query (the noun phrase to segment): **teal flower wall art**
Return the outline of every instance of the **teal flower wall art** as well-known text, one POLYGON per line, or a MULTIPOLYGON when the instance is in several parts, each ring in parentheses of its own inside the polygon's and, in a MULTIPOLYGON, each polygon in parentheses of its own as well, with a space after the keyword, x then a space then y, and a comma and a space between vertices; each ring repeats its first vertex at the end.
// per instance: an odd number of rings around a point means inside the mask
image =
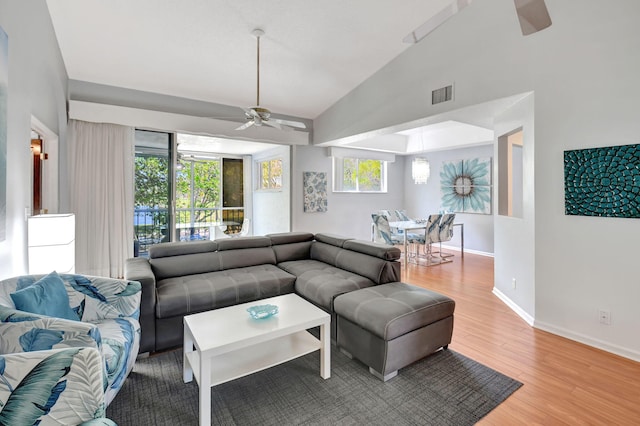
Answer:
POLYGON ((443 210, 459 213, 468 213, 491 214, 491 206, 492 202, 491 193, 491 158, 474 158, 472 159, 443 162, 440 173, 441 193, 441 205, 443 210))
POLYGON ((564 151, 565 208, 565 215, 573 215, 630 218, 640 218, 640 144, 564 151))

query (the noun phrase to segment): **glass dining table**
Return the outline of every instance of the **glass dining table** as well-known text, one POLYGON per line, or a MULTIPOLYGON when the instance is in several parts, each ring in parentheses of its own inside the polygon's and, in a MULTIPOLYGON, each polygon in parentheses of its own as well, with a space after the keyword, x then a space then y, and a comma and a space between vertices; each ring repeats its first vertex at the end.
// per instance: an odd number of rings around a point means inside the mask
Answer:
MULTIPOLYGON (((410 231, 426 231, 426 221, 393 221, 389 223, 390 228, 404 231, 403 232, 404 240, 403 239, 404 247, 404 264, 406 268, 408 257, 408 243, 407 236, 410 231)), ((460 239, 461 257, 464 257, 464 223, 454 223, 453 227, 460 227, 460 239)))

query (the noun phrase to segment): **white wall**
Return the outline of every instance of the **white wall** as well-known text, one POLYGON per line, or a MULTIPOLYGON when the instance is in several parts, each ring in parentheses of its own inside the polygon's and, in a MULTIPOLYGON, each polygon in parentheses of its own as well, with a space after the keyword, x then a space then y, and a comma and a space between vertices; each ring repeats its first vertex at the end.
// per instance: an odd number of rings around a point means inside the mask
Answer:
MULTIPOLYGON (((589 218, 564 215, 563 184, 563 150, 635 143, 640 143, 640 78, 640 50, 639 1, 619 0, 614 3, 595 0, 546 0, 553 23, 551 27, 529 36, 522 37, 512 2, 485 1, 473 3, 419 43, 406 51, 319 117, 314 124, 315 141, 326 141, 387 127, 443 112, 526 92, 535 92, 535 191, 534 270, 529 274, 536 290, 519 303, 524 310, 535 313, 535 324, 539 327, 640 361, 640 280, 637 273, 637 237, 640 233, 640 219, 589 218), (448 81, 455 83, 454 101, 430 106, 430 91, 448 81), (610 309, 612 321, 609 327, 598 323, 598 308, 610 309)), ((519 234, 509 235, 509 242, 495 241, 495 251, 510 256, 508 246, 518 244, 519 234)), ((496 283, 512 278, 496 270, 496 283)), ((502 261, 518 263, 519 251, 502 261)), ((496 233, 505 231, 496 222, 496 233)))
POLYGON ((404 158, 396 155, 395 162, 388 164, 387 172, 388 176, 388 192, 375 194, 367 193, 341 193, 332 191, 333 180, 332 173, 332 158, 328 156, 327 148, 295 146, 293 150, 292 185, 292 207, 293 231, 306 231, 314 233, 332 233, 367 240, 371 240, 371 214, 381 209, 404 209, 404 184, 403 180, 404 158), (326 172, 328 176, 328 211, 321 213, 304 213, 303 208, 303 171, 326 172))
POLYGON ((291 156, 290 151, 291 147, 287 146, 280 146, 253 156, 254 181, 252 185, 253 190, 253 209, 252 213, 253 223, 253 235, 265 235, 271 233, 287 232, 291 230, 291 218, 290 211, 291 195, 290 197, 291 156), (271 159, 281 158, 283 162, 283 181, 281 190, 268 190, 256 191, 257 182, 257 178, 260 174, 256 168, 256 163, 260 161, 271 160, 271 159))
MULTIPOLYGON (((405 197, 405 206, 410 217, 419 218, 425 218, 432 213, 437 213, 441 210, 440 173, 443 161, 452 161, 473 158, 479 158, 494 157, 493 144, 452 150, 429 152, 418 156, 429 159, 431 175, 426 185, 416 185, 413 181, 411 175, 411 162, 415 156, 406 157, 406 167, 404 173, 405 197)), ((494 250, 493 222, 494 218, 493 214, 488 215, 480 214, 457 213, 455 223, 464 223, 464 236, 465 250, 486 254, 493 254, 494 250)), ((442 246, 460 247, 460 235, 458 227, 454 227, 454 238, 442 246)), ((497 196, 495 191, 492 187, 492 197, 497 196)))
MULTIPOLYGON (((60 137, 61 174, 66 168, 65 156, 67 76, 45 1, 41 0, 16 1, 0 0, 0 25, 8 35, 9 51, 9 71, 7 149, 7 239, 0 243, 0 279, 27 272, 27 256, 25 208, 31 206, 30 172, 31 168, 30 135, 32 115, 60 137)), ((66 206, 61 203, 61 212, 66 206)))
MULTIPOLYGON (((535 313, 536 268, 534 251, 536 246, 535 231, 535 163, 534 159, 535 147, 534 112, 534 94, 530 95, 498 116, 495 123, 495 135, 494 158, 498 158, 498 138, 513 132, 518 129, 522 129, 523 141, 523 158, 522 213, 521 218, 495 214, 495 231, 494 292, 517 311, 529 324, 533 324, 535 313)), ((498 165, 494 163, 494 182, 497 182, 498 165)), ((494 199, 494 211, 498 211, 498 199, 494 199)))

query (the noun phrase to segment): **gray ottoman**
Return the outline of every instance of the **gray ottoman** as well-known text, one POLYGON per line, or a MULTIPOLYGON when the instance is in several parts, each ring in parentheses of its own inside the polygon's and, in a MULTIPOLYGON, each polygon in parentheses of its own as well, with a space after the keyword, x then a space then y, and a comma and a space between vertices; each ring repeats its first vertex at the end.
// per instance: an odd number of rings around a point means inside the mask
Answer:
POLYGON ((337 316, 337 344, 342 352, 361 361, 369 366, 370 372, 384 381, 396 376, 398 370, 432 353, 442 347, 446 349, 452 338, 455 302, 447 296, 415 286, 404 283, 396 282, 362 289, 339 295, 334 302, 334 309, 337 316))

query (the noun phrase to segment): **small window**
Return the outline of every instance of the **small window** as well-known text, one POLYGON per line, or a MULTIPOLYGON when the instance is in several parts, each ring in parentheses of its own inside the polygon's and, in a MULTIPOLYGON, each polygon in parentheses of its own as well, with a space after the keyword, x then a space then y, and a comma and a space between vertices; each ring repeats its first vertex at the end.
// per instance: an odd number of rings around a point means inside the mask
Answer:
POLYGON ((282 159, 273 159, 264 161, 258 162, 259 179, 258 186, 258 190, 263 190, 282 189, 282 159))
POLYGON ((342 158, 338 157, 334 157, 334 192, 386 192, 386 161, 372 159, 350 158, 346 157, 342 158))

